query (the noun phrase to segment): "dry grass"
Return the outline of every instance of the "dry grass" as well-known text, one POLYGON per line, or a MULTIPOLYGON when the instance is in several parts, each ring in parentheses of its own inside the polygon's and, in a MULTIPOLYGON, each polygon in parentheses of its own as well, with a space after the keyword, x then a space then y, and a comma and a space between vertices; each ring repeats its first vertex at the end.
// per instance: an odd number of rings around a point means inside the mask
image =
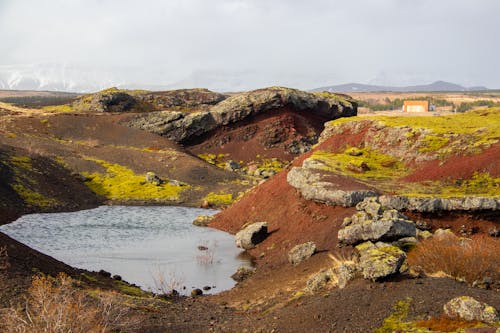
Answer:
POLYGON ((500 241, 491 237, 485 236, 476 236, 470 239, 463 239, 450 235, 444 235, 440 237, 433 237, 423 241, 412 251, 408 254, 408 261, 411 266, 415 267, 419 267, 429 274, 440 274, 450 276, 454 278, 472 283, 475 281, 484 279, 486 277, 490 278, 494 281, 500 281, 500 266, 497 265, 500 261, 500 241))
POLYGON ((419 321, 415 323, 417 327, 424 328, 428 329, 435 332, 456 332, 457 330, 461 330, 478 326, 481 322, 473 321, 465 321, 461 320, 453 319, 443 316, 437 317, 426 320, 419 321))
POLYGON ((179 276, 174 272, 170 272, 167 276, 164 272, 159 266, 157 271, 151 274, 156 288, 155 292, 164 295, 170 295, 180 291, 184 284, 185 279, 179 276))
POLYGON ((89 296, 83 289, 79 288, 77 283, 62 272, 56 279, 39 275, 32 278, 32 285, 28 292, 26 303, 24 309, 14 308, 4 309, 1 315, 0 331, 21 333, 28 332, 49 332, 57 333, 61 332, 88 333, 104 332, 113 327, 123 327, 125 311, 122 307, 118 306, 116 294, 110 293, 100 293, 95 297, 89 296))
POLYGON ((5 278, 6 272, 7 270, 10 266, 8 258, 7 247, 5 246, 1 246, 0 249, 0 286, 2 286, 5 282, 5 278))

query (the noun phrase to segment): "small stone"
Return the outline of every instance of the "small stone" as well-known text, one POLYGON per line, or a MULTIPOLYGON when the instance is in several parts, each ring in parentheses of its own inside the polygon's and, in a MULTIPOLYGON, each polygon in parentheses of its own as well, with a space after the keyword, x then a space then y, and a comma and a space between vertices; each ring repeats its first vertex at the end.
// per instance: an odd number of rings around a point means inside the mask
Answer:
POLYGON ((242 266, 237 269, 237 271, 230 277, 234 280, 238 282, 240 282, 246 279, 250 276, 256 271, 254 270, 256 269, 243 266, 242 266))
POLYGON ((145 181, 148 183, 153 184, 157 186, 163 184, 163 180, 159 177, 153 172, 147 172, 145 177, 145 181))
POLYGON ((205 291, 206 291, 213 289, 209 286, 204 286, 203 289, 205 291))
POLYGON ((192 223, 194 225, 204 227, 208 226, 210 222, 214 219, 214 216, 208 215, 198 215, 192 223))
POLYGON ((296 265, 308 259, 315 253, 316 249, 316 245, 314 242, 310 241, 305 243, 294 246, 288 253, 288 260, 291 264, 296 265))
POLYGON ((203 294, 203 291, 201 289, 197 288, 195 290, 194 288, 191 292, 191 296, 194 297, 199 296, 203 294))

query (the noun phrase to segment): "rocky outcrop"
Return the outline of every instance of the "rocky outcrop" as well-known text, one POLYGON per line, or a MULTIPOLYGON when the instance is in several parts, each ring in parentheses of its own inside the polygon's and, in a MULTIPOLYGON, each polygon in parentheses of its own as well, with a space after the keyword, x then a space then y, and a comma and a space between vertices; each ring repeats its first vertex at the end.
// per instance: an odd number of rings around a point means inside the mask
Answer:
POLYGON ((218 93, 212 92, 206 89, 185 89, 166 91, 154 92, 138 90, 122 90, 114 87, 99 92, 83 96, 77 99, 72 105, 73 110, 80 112, 132 112, 157 111, 169 109, 173 110, 177 109, 194 108, 214 105, 224 100, 226 96, 218 93))
POLYGON ((380 203, 384 206, 399 210, 405 210, 421 212, 454 211, 469 211, 492 210, 500 210, 500 198, 496 197, 487 197, 473 196, 457 198, 440 198, 418 197, 396 196, 389 196, 385 195, 379 197, 380 203))
POLYGON ((161 110, 174 108, 178 107, 183 108, 192 108, 200 106, 208 106, 217 104, 227 98, 227 96, 219 93, 213 92, 207 89, 180 89, 176 90, 164 91, 141 93, 137 94, 137 99, 150 105, 156 110, 161 110))
POLYGON ((352 100, 329 93, 321 94, 314 94, 294 89, 278 87, 274 87, 238 94, 230 97, 213 106, 210 110, 193 113, 171 112, 159 112, 152 114, 144 114, 129 122, 128 125, 162 135, 174 141, 183 143, 209 132, 216 128, 226 126, 240 122, 248 118, 287 107, 297 112, 304 113, 309 113, 313 116, 321 118, 325 121, 341 117, 356 115, 357 111, 356 105, 352 100))
POLYGON ((258 244, 262 242, 268 235, 267 222, 258 222, 249 225, 235 235, 235 240, 237 247, 239 247, 246 250, 254 248, 258 244))
POLYGON ((452 299, 444 305, 444 311, 447 316, 451 318, 459 318, 468 321, 479 321, 483 322, 492 323, 497 322, 499 318, 497 310, 493 307, 485 303, 480 302, 473 298, 468 296, 463 296, 452 299))
POLYGON ((115 88, 111 88, 94 94, 83 96, 75 101, 72 106, 75 111, 86 112, 84 111, 103 112, 122 112, 131 111, 137 104, 137 100, 132 96, 126 92, 115 88))
MULTIPOLYGON (((297 189, 305 199, 328 204, 334 206, 352 207, 361 202, 364 198, 377 196, 378 192, 376 190, 358 182, 353 178, 341 175, 331 171, 320 161, 312 158, 304 159, 302 167, 295 167, 290 170, 287 176, 287 180, 289 184, 297 189)), ((473 211, 490 210, 494 211, 500 209, 500 197, 491 197, 471 196, 455 198, 425 197, 414 197, 399 195, 380 195, 378 199, 381 205, 385 207, 397 210, 415 211, 425 213, 430 213, 442 211, 473 211)))
POLYGON ((358 265, 365 279, 369 279, 375 281, 398 273, 406 257, 406 253, 397 247, 386 243, 381 242, 373 243, 369 241, 358 245, 356 247, 360 255, 358 265))
POLYGON ((384 208, 375 196, 365 199, 356 206, 358 212, 351 217, 345 218, 342 229, 339 230, 338 234, 339 244, 346 245, 355 245, 367 241, 396 241, 402 238, 411 237, 416 237, 416 227, 414 223, 396 210, 384 208))
POLYGON ((303 167, 294 167, 288 173, 287 178, 287 182, 298 190, 305 199, 312 200, 334 206, 338 206, 351 207, 362 201, 365 197, 372 197, 378 194, 377 192, 361 184, 342 176, 336 175, 335 176, 318 169, 311 169, 303 167), (343 189, 350 186, 349 190, 343 189), (333 182, 331 178, 336 178, 333 182), (345 182, 349 182, 346 186, 345 182))
POLYGON ((288 260, 291 264, 296 265, 308 259, 315 253, 316 249, 316 245, 314 242, 310 241, 305 243, 294 246, 289 252, 288 255, 288 260))

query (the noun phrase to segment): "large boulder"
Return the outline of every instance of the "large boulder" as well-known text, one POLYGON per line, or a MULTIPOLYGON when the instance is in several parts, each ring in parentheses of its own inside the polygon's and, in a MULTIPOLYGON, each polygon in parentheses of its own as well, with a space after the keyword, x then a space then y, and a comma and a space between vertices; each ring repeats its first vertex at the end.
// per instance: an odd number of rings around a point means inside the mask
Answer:
POLYGON ((468 296, 462 296, 453 299, 444 305, 444 311, 447 316, 451 318, 459 318, 468 321, 480 321, 489 323, 493 323, 499 320, 498 312, 495 308, 485 303, 480 302, 473 298, 468 296))
POLYGON ((358 266, 362 273, 364 278, 375 281, 398 273, 402 265, 406 258, 406 253, 397 247, 386 243, 380 242, 374 243, 370 242, 366 242, 356 246, 356 250, 360 253, 358 266))
POLYGON ((235 235, 235 241, 237 246, 246 250, 254 248, 258 244, 264 240, 268 235, 268 230, 266 222, 258 222, 249 225, 235 235))
POLYGON ((415 223, 408 219, 403 215, 397 211, 392 209, 386 209, 378 202, 377 198, 367 198, 356 206, 359 211, 351 217, 344 220, 343 226, 338 233, 338 237, 340 245, 355 245, 367 241, 396 241, 402 238, 411 237, 416 237, 416 228, 415 223))
POLYGON ((308 259, 315 253, 316 249, 316 245, 314 242, 310 241, 305 243, 294 246, 288 253, 288 260, 291 264, 296 265, 308 259))

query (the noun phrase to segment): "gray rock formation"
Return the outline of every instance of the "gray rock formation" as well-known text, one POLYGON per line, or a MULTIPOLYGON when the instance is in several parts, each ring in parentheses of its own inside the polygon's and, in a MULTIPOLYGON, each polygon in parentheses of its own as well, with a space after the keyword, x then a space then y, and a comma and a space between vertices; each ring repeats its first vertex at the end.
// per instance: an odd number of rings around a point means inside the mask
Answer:
POLYGON ((186 113, 167 111, 141 115, 127 123, 130 127, 142 129, 165 136, 174 141, 181 143, 200 136, 213 130, 218 127, 225 126, 239 122, 249 117, 264 113, 289 107, 297 112, 307 112, 325 119, 325 121, 341 117, 357 115, 356 104, 352 101, 334 94, 314 94, 294 89, 278 87, 271 87, 234 95, 224 100, 212 107, 207 111, 201 111, 193 113, 186 113))
POLYGON ((305 243, 294 246, 288 253, 288 260, 291 264, 296 265, 308 259, 315 253, 316 249, 316 245, 314 242, 310 241, 305 243))
POLYGON ((318 170, 298 167, 294 167, 287 173, 287 182, 292 186, 298 189, 303 197, 308 200, 312 200, 334 206, 338 205, 346 207, 351 207, 362 201, 365 197, 372 197, 378 194, 375 191, 367 189, 361 188, 358 190, 342 190, 334 183, 327 181, 325 174, 318 170))
POLYGON ((484 303, 480 302, 473 298, 468 296, 463 296, 452 299, 444 305, 444 311, 447 316, 451 318, 459 318, 468 321, 473 321, 475 320, 489 323, 493 323, 499 320, 498 312, 495 308, 484 303))
POLYGON ((246 250, 251 249, 261 242, 266 238, 268 234, 267 223, 265 222, 258 222, 249 225, 245 228, 237 233, 235 236, 235 241, 237 246, 246 250))
POLYGON ((416 237, 416 228, 415 224, 397 211, 392 209, 388 210, 382 207, 375 196, 365 199, 356 206, 359 211, 351 217, 345 219, 341 229, 337 232, 340 245, 355 245, 367 241, 396 241, 402 238, 409 237, 416 237))

